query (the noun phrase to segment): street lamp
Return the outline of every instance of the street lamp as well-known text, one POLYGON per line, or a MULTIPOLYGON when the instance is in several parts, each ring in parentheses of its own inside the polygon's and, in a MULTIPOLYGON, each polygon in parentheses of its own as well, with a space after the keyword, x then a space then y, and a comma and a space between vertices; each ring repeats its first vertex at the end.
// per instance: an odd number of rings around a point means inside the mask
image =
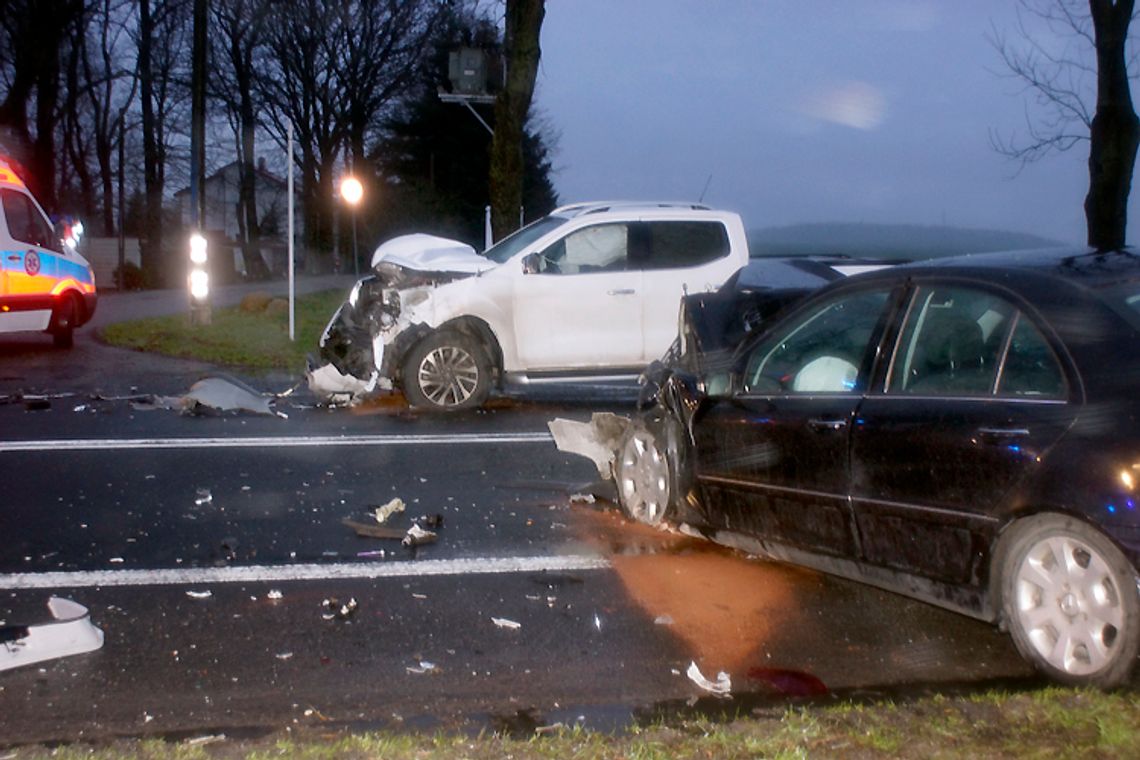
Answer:
POLYGON ((363 187, 360 181, 354 177, 350 176, 343 178, 340 185, 340 193, 343 200, 351 207, 353 239, 354 274, 359 278, 359 266, 357 246, 357 215, 356 210, 363 197, 363 187))

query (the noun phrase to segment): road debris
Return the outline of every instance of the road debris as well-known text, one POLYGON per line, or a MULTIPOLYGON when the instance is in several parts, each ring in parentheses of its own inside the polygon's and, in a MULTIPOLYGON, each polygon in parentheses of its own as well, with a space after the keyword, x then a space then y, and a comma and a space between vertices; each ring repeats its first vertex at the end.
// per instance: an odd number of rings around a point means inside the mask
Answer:
POLYGON ((601 478, 605 480, 611 479, 613 475, 613 463, 618 444, 630 422, 628 418, 616 414, 604 413, 593 413, 590 422, 586 423, 557 418, 547 423, 557 448, 562 451, 583 456, 593 461, 601 478))
POLYGON ((364 551, 358 552, 355 556, 359 558, 385 558, 387 554, 385 550, 372 550, 368 551, 364 551))
POLYGON ((416 523, 425 528, 435 530, 442 528, 444 520, 443 514, 438 514, 427 516, 422 516, 416 520, 416 523))
POLYGON ((207 735, 190 738, 183 743, 187 746, 201 746, 221 742, 226 740, 225 734, 217 734, 213 735, 207 735))
POLYGON ((674 625, 675 621, 670 615, 661 615, 656 617, 654 621, 655 625, 662 625, 669 626, 674 625))
POLYGON ((405 511, 405 502, 397 496, 385 504, 374 509, 374 515, 377 523, 384 524, 394 513, 400 513, 405 511))
POLYGON ((276 589, 271 589, 267 594, 267 599, 274 602, 279 601, 283 599, 283 594, 280 590, 276 589))
POLYGON ((428 661, 420 660, 416 666, 410 666, 406 667, 406 672, 413 674, 420 674, 433 673, 437 670, 437 666, 433 663, 428 661))
POLYGON ((141 411, 157 409, 177 411, 190 416, 220 412, 243 412, 271 416, 286 417, 270 407, 276 396, 263 394, 234 378, 226 377, 208 377, 195 382, 184 396, 151 396, 132 401, 132 408, 141 411))
POLYGON ((355 521, 350 518, 344 518, 341 523, 350 528, 359 536, 373 538, 402 540, 406 536, 406 531, 401 529, 363 523, 355 521))
POLYGON ((325 620, 331 620, 336 619, 343 620, 347 620, 355 614, 358 608, 358 601, 354 598, 349 598, 346 602, 342 602, 338 599, 334 597, 323 599, 322 606, 325 612, 321 617, 325 620))
POLYGON ((286 661, 293 658, 294 654, 292 651, 275 654, 275 658, 282 661, 286 661))
POLYGON ((509 619, 496 617, 492 617, 491 620, 497 627, 513 630, 517 630, 521 628, 521 623, 509 619))
POLYGON ((195 500, 194 502, 196 506, 204 506, 212 503, 213 499, 211 491, 207 488, 196 488, 195 500))
POLYGON ((207 599, 213 596, 210 590, 199 591, 189 590, 185 592, 188 597, 198 600, 207 599))
POLYGON ((569 499, 570 503, 577 503, 592 504, 596 503, 596 497, 590 493, 576 493, 570 495, 569 499))
POLYGON ((42 624, 6 625, 0 626, 0 670, 5 670, 43 661, 94 651, 102 647, 104 640, 103 631, 91 623, 87 608, 71 600, 53 596, 49 598, 47 605, 54 620, 42 624))
POLYGON ((408 530, 401 541, 402 545, 410 547, 415 547, 436 541, 438 537, 436 533, 422 528, 417 524, 413 524, 408 530))
POLYGON ((709 681, 701 672, 695 661, 692 661, 686 672, 687 677, 700 688, 720 697, 730 698, 732 686, 730 677, 726 672, 722 671, 718 673, 716 682, 709 681))

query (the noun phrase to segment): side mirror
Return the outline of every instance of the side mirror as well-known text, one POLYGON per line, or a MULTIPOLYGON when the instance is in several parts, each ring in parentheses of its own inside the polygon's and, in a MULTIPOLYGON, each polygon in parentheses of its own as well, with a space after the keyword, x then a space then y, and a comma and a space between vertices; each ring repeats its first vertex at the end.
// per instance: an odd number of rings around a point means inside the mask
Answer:
POLYGON ((524 257, 522 261, 523 273, 527 275, 540 273, 541 269, 541 254, 537 253, 532 253, 524 257))

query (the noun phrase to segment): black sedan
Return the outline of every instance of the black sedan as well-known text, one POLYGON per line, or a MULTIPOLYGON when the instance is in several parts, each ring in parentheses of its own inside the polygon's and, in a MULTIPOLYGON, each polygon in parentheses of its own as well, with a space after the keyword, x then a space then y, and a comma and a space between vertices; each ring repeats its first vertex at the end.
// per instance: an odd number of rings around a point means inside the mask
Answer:
POLYGON ((883 587, 999 624, 1010 632, 1019 651, 1044 672, 1062 681, 1108 687, 1127 681, 1140 650, 1140 519, 1135 508, 1140 459, 1140 257, 1128 251, 1025 251, 960 257, 886 269, 835 282, 739 343, 726 369, 694 374, 680 368, 651 372, 650 404, 626 431, 614 467, 621 504, 635 518, 652 523, 666 519, 689 522, 718 542, 883 587))

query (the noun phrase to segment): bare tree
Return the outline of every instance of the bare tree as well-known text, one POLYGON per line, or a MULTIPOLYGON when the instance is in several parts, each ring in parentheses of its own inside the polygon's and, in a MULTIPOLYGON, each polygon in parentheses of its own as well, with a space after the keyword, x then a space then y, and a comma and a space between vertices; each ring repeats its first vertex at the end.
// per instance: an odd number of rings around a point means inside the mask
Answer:
POLYGON ((436 0, 298 0, 275 5, 269 23, 269 56, 259 78, 269 115, 266 126, 283 145, 285 124, 292 123, 300 157, 301 191, 308 247, 320 251, 331 251, 333 243, 334 181, 345 147, 354 168, 366 184, 372 173, 365 163, 371 146, 378 138, 387 109, 416 82, 429 50, 428 41, 441 9, 436 0), (311 19, 322 19, 318 26, 311 19))
POLYGON ((1023 163, 1033 162, 1055 151, 1066 151, 1085 141, 1089 143, 1089 188, 1084 202, 1088 245, 1103 250, 1118 248, 1126 243, 1128 200, 1140 136, 1140 124, 1133 106, 1129 83, 1128 31, 1134 15, 1134 0, 1021 0, 1015 41, 996 31, 991 40, 1011 75, 1023 83, 1033 95, 1039 112, 1036 118, 1027 117, 1028 139, 991 137, 997 151, 1023 163), (1027 20, 1041 24, 1053 37, 1044 39, 1027 25, 1027 20), (1095 80, 1095 106, 1089 103, 1089 92, 1095 80))
POLYGON ((216 0, 210 9, 211 25, 215 31, 213 35, 215 74, 210 81, 209 94, 226 109, 235 133, 239 160, 239 197, 237 218, 245 270, 254 279, 266 279, 270 273, 260 250, 260 233, 256 195, 256 137, 258 126, 255 80, 257 60, 265 41, 264 35, 270 10, 269 0, 216 0))
POLYGON ((78 176, 87 213, 97 211, 102 223, 101 235, 115 235, 115 153, 124 135, 124 124, 135 97, 137 86, 134 51, 128 28, 137 23, 132 14, 133 0, 96 0, 91 5, 67 65, 68 98, 61 122, 66 125, 64 141, 73 168, 78 176), (93 159, 99 187, 98 202, 94 201, 94 181, 88 163, 93 159))
POLYGON ((0 71, 6 91, 0 101, 0 129, 3 133, 6 150, 27 167, 27 181, 40 200, 49 210, 55 210, 57 198, 55 184, 57 157, 55 141, 62 78, 61 52, 76 32, 83 8, 83 0, 7 0, 0 16, 0 71))
POLYGON ((522 204, 524 167, 523 144, 525 125, 533 94, 540 56, 540 32, 545 10, 543 0, 506 0, 505 44, 507 63, 507 76, 505 86, 498 96, 495 107, 495 131, 492 143, 490 185, 493 230, 496 240, 518 228, 518 211, 522 204))

